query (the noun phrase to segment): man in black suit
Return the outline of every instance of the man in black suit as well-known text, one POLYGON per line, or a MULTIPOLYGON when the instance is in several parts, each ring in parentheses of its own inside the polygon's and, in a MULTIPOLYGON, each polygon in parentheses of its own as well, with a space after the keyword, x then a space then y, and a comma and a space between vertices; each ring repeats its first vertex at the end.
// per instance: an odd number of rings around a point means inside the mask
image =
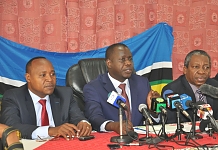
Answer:
MULTIPOLYGON (((211 85, 215 87, 218 87, 218 82, 217 82, 213 79, 209 78, 211 73, 211 59, 210 57, 205 51, 201 50, 195 50, 193 51, 192 51, 188 54, 187 55, 184 62, 183 75, 182 75, 174 81, 165 86, 162 90, 162 94, 161 94, 164 98, 164 94, 166 90, 171 90, 175 93, 180 94, 178 95, 185 94, 191 96, 193 102, 196 102, 200 100, 199 97, 200 96, 197 91, 202 84, 207 84, 211 85)), ((215 119, 218 119, 218 99, 211 97, 207 95, 203 95, 202 100, 206 103, 210 104, 213 110, 213 115, 215 119)), ((175 123, 177 120, 176 114, 176 110, 168 110, 168 118, 167 122, 170 123, 175 123)), ((181 114, 181 122, 185 122, 190 121, 189 119, 181 114)), ((191 115, 189 116, 193 116, 193 110, 190 109, 186 111, 191 115)))
POLYGON ((75 136, 81 136, 90 135, 92 128, 90 124, 84 116, 84 115, 79 108, 76 102, 73 98, 73 94, 71 89, 67 87, 56 86, 56 75, 53 66, 50 61, 43 57, 35 57, 28 62, 26 66, 26 73, 25 77, 27 82, 28 83, 18 88, 9 90, 4 93, 2 103, 2 111, 1 122, 9 126, 12 126, 20 130, 23 138, 34 139, 39 137, 58 136, 62 136, 68 140, 75 136), (43 119, 41 115, 42 115, 43 106, 40 103, 39 99, 44 99, 46 107, 44 112, 47 113, 47 119, 43 119), (47 122, 47 125, 43 125, 43 120, 47 122))
POLYGON ((217 80, 218 82, 218 72, 215 77, 213 79, 217 80))

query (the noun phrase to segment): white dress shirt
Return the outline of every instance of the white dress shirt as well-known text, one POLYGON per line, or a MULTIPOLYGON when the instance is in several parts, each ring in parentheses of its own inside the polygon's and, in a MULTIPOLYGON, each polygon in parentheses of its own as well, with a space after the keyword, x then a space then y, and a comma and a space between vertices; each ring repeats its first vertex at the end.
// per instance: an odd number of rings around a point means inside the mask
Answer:
POLYGON ((49 137, 48 132, 48 128, 51 127, 55 127, 55 126, 52 113, 50 102, 49 96, 47 95, 46 97, 42 98, 39 97, 33 93, 29 90, 30 95, 33 101, 34 106, 36 115, 36 125, 39 126, 39 127, 32 132, 32 139, 38 139, 38 136, 42 137, 40 138, 45 138, 49 137), (41 126, 41 116, 42 106, 38 101, 41 99, 45 99, 46 101, 46 109, 48 114, 49 122, 49 126, 41 126))
MULTIPOLYGON (((127 79, 123 82, 121 82, 117 80, 110 76, 109 72, 108 74, 109 78, 110 79, 118 94, 121 94, 122 90, 118 87, 121 83, 126 84, 125 89, 127 95, 129 100, 130 107, 130 111, 132 110, 131 101, 131 100, 130 85, 128 79, 127 79)), ((109 121, 105 121, 100 127, 100 131, 105 132, 107 132, 105 128, 106 124, 109 122, 113 122, 113 120, 107 120, 109 121)))

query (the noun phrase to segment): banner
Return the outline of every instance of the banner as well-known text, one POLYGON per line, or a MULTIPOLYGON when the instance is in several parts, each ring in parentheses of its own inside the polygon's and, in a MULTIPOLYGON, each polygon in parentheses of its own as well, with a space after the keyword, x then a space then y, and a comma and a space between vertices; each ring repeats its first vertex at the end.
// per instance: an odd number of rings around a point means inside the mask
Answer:
MULTIPOLYGON (((0 94, 3 94, 6 89, 13 87, 18 87, 26 83, 25 78, 25 67, 27 62, 32 58, 38 56, 43 56, 52 62, 56 72, 57 81, 57 85, 65 86, 65 79, 66 73, 69 67, 77 63, 80 59, 89 58, 105 58, 105 52, 107 47, 102 48, 85 52, 73 53, 63 53, 49 52, 25 46, 6 39, 0 36, 0 62, 1 66, 0 73, 0 94)), ((174 39, 172 33, 172 27, 165 23, 159 23, 140 34, 124 41, 122 43, 126 44, 130 49, 133 55, 134 67, 137 74, 148 77, 151 84, 152 88, 160 92, 160 91, 164 85, 172 81, 172 62, 171 58, 174 39)))

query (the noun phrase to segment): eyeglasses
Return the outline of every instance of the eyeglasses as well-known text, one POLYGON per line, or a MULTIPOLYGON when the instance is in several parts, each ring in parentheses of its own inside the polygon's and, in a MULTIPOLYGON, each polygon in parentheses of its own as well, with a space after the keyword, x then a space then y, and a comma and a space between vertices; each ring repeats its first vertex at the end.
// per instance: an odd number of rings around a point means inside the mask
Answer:
POLYGON ((60 139, 59 136, 51 137, 43 138, 38 135, 37 134, 38 139, 36 139, 36 142, 41 142, 52 141, 56 141, 60 139))

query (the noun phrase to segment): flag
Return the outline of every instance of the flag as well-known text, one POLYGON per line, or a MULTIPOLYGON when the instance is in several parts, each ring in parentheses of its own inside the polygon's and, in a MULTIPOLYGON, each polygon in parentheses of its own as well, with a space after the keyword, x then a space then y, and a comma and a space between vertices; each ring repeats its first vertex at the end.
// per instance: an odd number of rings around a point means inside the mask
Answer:
MULTIPOLYGON (((18 87, 26 83, 25 78, 25 66, 28 61, 32 58, 37 56, 41 56, 45 57, 52 62, 53 65, 56 72, 57 85, 65 86, 65 78, 67 70, 73 65, 77 63, 80 59, 91 58, 105 58, 105 52, 107 47, 102 48, 85 52, 71 53, 61 53, 44 51, 19 44, 4 38, 0 36, 0 62, 1 66, 0 73, 0 94, 3 94, 5 90, 14 87, 18 87)), ((138 75, 149 77, 148 78, 151 84, 153 90, 160 92, 163 86, 172 81, 172 62, 171 58, 174 39, 172 33, 172 27, 165 23, 160 23, 139 34, 122 42, 128 46, 132 53, 133 57, 134 67, 138 75)))

